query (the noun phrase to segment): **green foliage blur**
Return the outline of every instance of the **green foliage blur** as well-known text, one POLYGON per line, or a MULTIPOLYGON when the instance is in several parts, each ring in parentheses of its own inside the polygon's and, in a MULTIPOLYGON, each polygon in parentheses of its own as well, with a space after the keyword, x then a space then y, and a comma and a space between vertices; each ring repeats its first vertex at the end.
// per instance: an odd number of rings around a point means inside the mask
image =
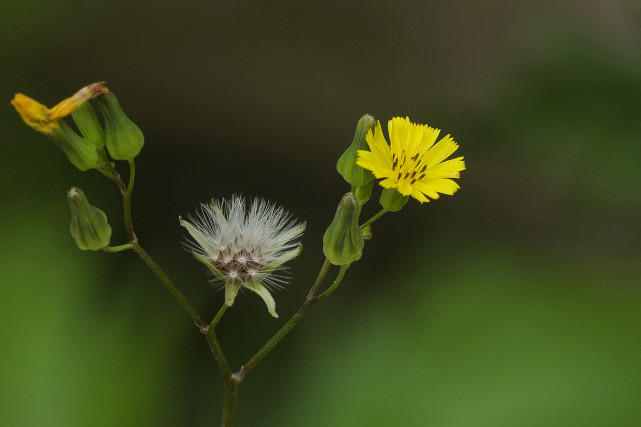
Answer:
MULTIPOLYGON (((641 415, 641 61, 641 8, 634 2, 470 2, 424 1, 394 2, 268 2, 223 0, 166 2, 8 0, 0 17, 0 82, 1 242, 0 247, 0 425, 216 425, 221 415, 222 381, 205 341, 178 304, 133 253, 79 252, 70 234, 66 193, 74 185, 83 189, 92 203, 106 212, 113 228, 112 244, 125 243, 119 194, 114 185, 95 172, 78 172, 49 140, 26 127, 9 104, 14 92, 23 92, 50 107, 88 83, 104 80, 145 135, 146 144, 138 158, 133 204, 134 223, 141 242, 206 318, 211 319, 225 297, 208 286, 205 270, 182 248, 178 216, 192 212, 199 203, 237 193, 264 197, 285 206, 308 226, 302 255, 291 264, 292 283, 275 295, 281 319, 272 319, 257 296, 244 292, 218 325, 220 340, 233 369, 238 369, 301 304, 322 262, 322 235, 347 187, 335 169, 336 160, 351 141, 358 118, 368 112, 383 122, 396 115, 441 128, 458 142, 467 164, 458 194, 422 205, 411 199, 401 212, 387 215, 374 224, 373 236, 337 291, 316 308, 240 385, 236 419, 238 426, 378 426, 638 425, 641 415)), ((363 215, 378 211, 375 195, 363 215)))

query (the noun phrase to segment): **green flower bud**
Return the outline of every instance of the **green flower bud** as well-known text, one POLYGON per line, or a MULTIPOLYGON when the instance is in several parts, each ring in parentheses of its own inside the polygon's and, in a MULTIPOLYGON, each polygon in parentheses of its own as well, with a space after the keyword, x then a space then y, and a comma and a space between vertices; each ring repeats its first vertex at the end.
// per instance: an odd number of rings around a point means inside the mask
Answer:
POLYGON ((112 230, 107 220, 106 214, 101 210, 89 204, 88 200, 82 191, 76 187, 72 187, 67 196, 71 214, 71 221, 70 232, 80 250, 97 250, 109 245, 112 230))
POLYGON ((334 219, 326 231, 323 238, 323 251, 327 259, 334 265, 348 265, 361 258, 364 245, 363 235, 358 224, 360 207, 352 193, 346 193, 339 204, 334 219))
POLYGON ((400 210, 407 202, 410 196, 404 196, 395 189, 389 188, 384 188, 381 194, 380 203, 384 209, 391 212, 395 212, 400 210))
POLYGON ((95 145, 80 136, 73 130, 64 121, 60 120, 57 127, 51 133, 47 134, 54 142, 66 155, 71 163, 81 171, 85 171, 96 167, 99 157, 95 145))
POLYGON ((361 186, 357 186, 355 190, 354 195, 358 202, 361 207, 370 199, 374 182, 375 181, 370 181, 369 183, 361 186))
POLYGON ((98 148, 103 148, 105 139, 103 130, 94 109, 89 102, 84 102, 75 110, 71 114, 74 121, 84 138, 85 138, 91 142, 98 148))
POLYGON ((144 143, 144 136, 141 129, 126 116, 117 99, 112 93, 107 93, 99 97, 99 104, 105 120, 105 144, 110 155, 113 159, 120 160, 132 160, 141 150, 144 143))
POLYGON ((358 150, 369 150, 366 140, 366 136, 369 130, 373 130, 376 125, 376 121, 371 115, 365 114, 360 119, 357 126, 353 141, 346 151, 342 154, 337 163, 337 170, 349 184, 356 186, 361 186, 367 184, 372 181, 374 177, 371 172, 356 164, 358 150))

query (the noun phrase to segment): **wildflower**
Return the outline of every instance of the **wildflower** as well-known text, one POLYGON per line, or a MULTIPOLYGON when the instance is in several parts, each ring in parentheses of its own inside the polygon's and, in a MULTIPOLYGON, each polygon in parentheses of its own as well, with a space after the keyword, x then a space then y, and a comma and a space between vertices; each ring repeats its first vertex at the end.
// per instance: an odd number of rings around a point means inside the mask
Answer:
POLYGON ((52 139, 65 153, 72 164, 82 171, 96 167, 99 160, 99 155, 93 143, 81 137, 72 130, 62 119, 75 111, 88 100, 104 93, 108 93, 108 89, 101 83, 94 83, 83 88, 70 97, 50 109, 31 98, 21 93, 16 94, 11 102, 25 123, 37 131, 52 139))
MULTIPOLYGON (((409 118, 396 117, 388 122, 388 131, 391 143, 389 146, 382 132, 380 122, 378 122, 375 129, 368 132, 365 138, 371 151, 359 150, 357 164, 366 169, 371 170, 376 178, 385 178, 379 183, 382 187, 398 193, 403 197, 412 196, 420 202, 429 202, 429 198, 434 199, 439 198, 439 193, 451 195, 458 190, 459 186, 452 178, 460 178, 460 172, 466 168, 462 157, 446 160, 459 147, 449 134, 436 143, 440 130, 428 126, 411 123, 409 118)), ((380 202, 393 199, 389 191, 385 190, 380 202)), ((403 201, 398 199, 393 202, 397 205, 403 201)))
POLYGON ((196 259, 206 265, 213 274, 215 281, 221 283, 225 290, 225 299, 228 306, 232 306, 239 290, 244 287, 258 294, 264 301, 271 316, 278 317, 271 291, 282 286, 285 281, 282 274, 277 274, 277 270, 282 270, 284 263, 296 257, 301 252, 302 246, 294 240, 302 235, 306 226, 291 219, 291 215, 282 208, 259 199, 254 199, 247 211, 244 198, 234 195, 231 200, 212 201, 209 205, 201 204, 201 211, 187 221, 180 218, 180 224, 185 227, 193 239, 186 245, 196 259))

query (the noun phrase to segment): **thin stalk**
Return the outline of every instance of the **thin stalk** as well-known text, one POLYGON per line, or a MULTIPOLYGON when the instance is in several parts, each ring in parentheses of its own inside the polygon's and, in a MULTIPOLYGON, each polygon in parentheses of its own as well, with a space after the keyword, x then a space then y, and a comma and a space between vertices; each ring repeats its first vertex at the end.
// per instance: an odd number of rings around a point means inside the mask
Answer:
POLYGON ((138 240, 133 229, 132 217, 131 210, 131 194, 132 194, 135 176, 135 165, 133 159, 129 160, 130 170, 129 180, 127 188, 123 196, 123 204, 125 227, 127 234, 129 240, 132 244, 138 240))
POLYGON ((306 300, 313 299, 317 293, 318 289, 324 280, 331 266, 331 264, 328 259, 325 259, 324 262, 314 283, 307 295, 306 300))
POLYGON ((106 252, 118 252, 133 249, 133 245, 130 243, 126 243, 128 244, 124 244, 116 246, 107 246, 100 249, 106 252))
POLYGON ((121 191, 126 188, 124 184, 115 170, 108 170, 100 168, 95 169, 100 173, 108 178, 118 184, 121 191), (123 184, 121 188, 119 181, 123 184))
POLYGON ((152 271, 161 281, 192 318, 201 331, 206 329, 208 325, 202 318, 195 308, 192 306, 184 295, 173 282, 144 249, 136 241, 132 243, 132 248, 136 253, 147 265, 152 271))
POLYGON ((226 304, 223 305, 209 326, 204 329, 206 337, 222 376, 223 376, 224 388, 223 410, 221 426, 232 426, 238 385, 240 381, 237 381, 234 377, 215 333, 215 327, 227 308, 226 304))
POLYGON ((104 147, 102 147, 101 151, 99 151, 100 157, 104 160, 100 167, 96 169, 97 171, 105 176, 117 184, 122 194, 123 194, 127 191, 127 187, 122 180, 119 173, 108 159, 104 147))
MULTIPOLYGON (((123 193, 123 206, 125 226, 126 231, 132 250, 143 260, 152 271, 161 281, 192 318, 201 331, 206 329, 208 325, 202 318, 195 308, 191 305, 184 295, 167 275, 144 249, 140 245, 133 228, 131 208, 131 198, 135 176, 135 165, 132 159, 129 161, 130 169, 129 182, 123 193)), ((119 186, 122 192, 124 184, 118 177, 119 186)))
POLYGON ((327 291, 323 293, 323 297, 316 296, 316 292, 326 275, 330 265, 328 260, 326 260, 313 287, 311 289, 304 303, 301 307, 277 333, 251 358, 248 362, 244 364, 238 372, 233 375, 235 379, 239 382, 283 339, 304 316, 312 306, 333 291, 343 278, 345 271, 347 267, 342 267, 337 278, 332 286, 328 289, 329 293, 327 291))
POLYGON ((212 321, 209 326, 209 329, 214 329, 219 321, 222 317, 228 307, 226 303, 223 303, 223 304, 219 311, 216 315, 212 321))
POLYGON ((223 377, 226 382, 232 377, 232 373, 228 363, 220 345, 217 337, 213 328, 206 328, 205 334, 209 345, 223 377))
POLYGON ((360 228, 361 230, 372 224, 372 223, 378 219, 387 212, 389 211, 385 209, 383 209, 380 211, 367 221, 360 226, 360 228))
POLYGON ((338 286, 341 282, 346 272, 349 267, 349 265, 344 265, 340 267, 339 273, 337 277, 331 286, 318 296, 319 301, 325 298, 331 294, 338 286))

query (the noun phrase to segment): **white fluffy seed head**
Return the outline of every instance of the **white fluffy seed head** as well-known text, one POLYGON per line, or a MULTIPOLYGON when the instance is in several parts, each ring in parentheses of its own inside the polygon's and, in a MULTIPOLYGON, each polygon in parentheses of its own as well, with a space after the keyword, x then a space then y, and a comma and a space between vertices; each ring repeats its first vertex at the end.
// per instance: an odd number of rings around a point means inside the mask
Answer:
POLYGON ((291 219, 291 215, 282 208, 260 199, 254 199, 248 209, 244 197, 234 196, 229 200, 212 201, 209 205, 202 204, 200 210, 193 216, 189 216, 187 221, 181 219, 181 223, 189 232, 193 240, 186 243, 186 247, 202 262, 207 264, 217 280, 226 284, 231 282, 243 285, 251 282, 270 288, 278 287, 285 283, 284 277, 278 273, 284 269, 283 264, 300 254, 300 244, 296 241, 303 233, 306 226, 291 219))

